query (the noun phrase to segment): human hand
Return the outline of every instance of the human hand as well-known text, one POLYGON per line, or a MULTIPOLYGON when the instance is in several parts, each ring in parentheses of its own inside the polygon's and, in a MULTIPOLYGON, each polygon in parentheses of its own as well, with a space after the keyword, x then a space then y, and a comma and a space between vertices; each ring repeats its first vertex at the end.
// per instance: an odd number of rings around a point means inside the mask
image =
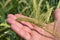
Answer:
MULTIPOLYGON (((19 17, 27 17, 20 14, 16 14, 16 15, 9 14, 7 20, 8 23, 11 24, 11 29, 13 30, 20 36, 26 40, 53 40, 54 37, 50 34, 42 29, 31 23, 22 21, 21 23, 20 23, 15 20, 19 17), (35 30, 32 30, 33 29, 35 30)), ((50 30, 52 30, 54 26, 54 23, 50 23, 52 24, 47 25, 50 30)), ((57 14, 57 13, 56 11, 55 13, 55 19, 58 20, 60 19, 56 19, 60 17, 58 16, 57 17, 56 14, 58 15, 59 13, 57 14)))
MULTIPOLYGON (((11 24, 11 29, 14 30, 18 35, 27 40, 54 40, 52 39, 53 38, 52 35, 51 35, 42 29, 38 27, 35 25, 28 22, 24 22, 23 20, 21 23, 20 23, 15 20, 19 17, 27 17, 20 14, 12 15, 12 14, 10 14, 8 15, 7 22, 10 24, 11 24), (34 28, 35 30, 32 30, 34 28), (39 34, 40 32, 41 34, 39 34), (45 37, 44 35, 46 35, 45 37), (21 23, 23 23, 21 24, 21 23), (25 26, 25 25, 27 25, 25 26), (36 30, 38 30, 36 31, 36 30), (44 34, 42 35, 42 34, 44 34), (23 24, 24 24, 24 25, 23 24), (38 31, 38 32, 37 32, 38 31), (47 36, 47 37, 46 36, 47 36), (51 37, 51 38, 50 37, 51 37)), ((52 26, 50 25, 50 26, 52 26)))

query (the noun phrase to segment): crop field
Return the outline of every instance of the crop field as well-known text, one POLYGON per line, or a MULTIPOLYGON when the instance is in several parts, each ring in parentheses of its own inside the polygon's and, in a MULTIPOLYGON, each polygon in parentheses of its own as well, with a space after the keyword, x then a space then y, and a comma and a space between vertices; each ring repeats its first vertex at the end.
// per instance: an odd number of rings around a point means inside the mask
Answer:
POLYGON ((53 14, 54 16, 54 11, 56 8, 60 8, 60 0, 0 0, 0 40, 24 40, 18 36, 15 32, 10 29, 10 25, 6 22, 7 16, 9 14, 22 14, 31 18, 36 18, 37 20, 41 20, 43 22, 47 24, 53 22, 54 22, 54 18, 53 14))

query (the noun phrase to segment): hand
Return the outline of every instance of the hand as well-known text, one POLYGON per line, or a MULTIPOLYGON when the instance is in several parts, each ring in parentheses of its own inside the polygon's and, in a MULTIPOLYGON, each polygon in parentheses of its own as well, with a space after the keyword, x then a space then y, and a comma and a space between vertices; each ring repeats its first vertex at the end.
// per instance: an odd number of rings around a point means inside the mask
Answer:
MULTIPOLYGON (((31 23, 23 21, 20 22, 22 23, 17 22, 16 19, 20 17, 27 17, 20 14, 16 14, 16 15, 9 14, 7 20, 8 23, 11 24, 11 29, 14 31, 20 36, 26 40, 54 40, 54 37, 50 34, 39 27, 38 27, 35 25, 31 23)), ((49 26, 47 27, 49 30, 53 30, 54 26, 54 23, 49 24, 47 25, 46 23, 46 26, 49 26)), ((55 14, 55 16, 56 16, 56 15, 55 14)), ((58 17, 57 16, 57 18, 58 18, 58 17)))

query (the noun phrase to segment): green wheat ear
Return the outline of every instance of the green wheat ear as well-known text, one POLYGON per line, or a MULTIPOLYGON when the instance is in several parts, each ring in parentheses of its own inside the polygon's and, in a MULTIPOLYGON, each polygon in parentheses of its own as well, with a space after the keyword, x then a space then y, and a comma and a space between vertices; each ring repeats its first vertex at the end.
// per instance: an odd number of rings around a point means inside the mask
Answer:
MULTIPOLYGON (((60 37, 60 36, 55 30, 55 33, 52 32, 45 28, 44 27, 46 26, 44 22, 43 24, 43 22, 38 20, 34 18, 27 18, 29 17, 25 18, 22 17, 15 19, 19 22, 24 21, 32 23, 38 26, 50 34, 54 36, 59 37, 60 37)), ((57 38, 57 39, 58 39, 59 38, 57 38)))
POLYGON ((45 25, 46 24, 41 21, 34 18, 27 18, 29 17, 25 18, 21 17, 16 19, 18 22, 24 21, 32 23, 38 26, 40 26, 44 27, 45 25))
POLYGON ((46 26, 44 22, 43 24, 43 22, 33 18, 27 18, 29 17, 25 18, 20 17, 20 18, 15 19, 19 22, 24 21, 32 23, 38 26, 49 33, 53 35, 55 35, 53 33, 49 31, 45 28, 44 27, 46 26))

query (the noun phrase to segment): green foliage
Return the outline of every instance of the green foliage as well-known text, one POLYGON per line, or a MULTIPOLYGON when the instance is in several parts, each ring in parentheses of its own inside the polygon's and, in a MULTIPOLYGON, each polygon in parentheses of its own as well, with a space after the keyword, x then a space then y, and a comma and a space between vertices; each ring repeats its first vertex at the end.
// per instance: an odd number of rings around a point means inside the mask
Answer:
POLYGON ((55 21, 53 19, 53 15, 54 9, 59 8, 60 7, 59 3, 60 5, 60 1, 58 0, 57 1, 53 0, 0 0, 0 40, 23 40, 17 36, 16 33, 14 33, 10 28, 9 29, 10 25, 8 25, 6 21, 7 17, 7 16, 9 13, 14 14, 20 13, 29 17, 35 18, 44 22, 45 23, 49 23, 55 21))

